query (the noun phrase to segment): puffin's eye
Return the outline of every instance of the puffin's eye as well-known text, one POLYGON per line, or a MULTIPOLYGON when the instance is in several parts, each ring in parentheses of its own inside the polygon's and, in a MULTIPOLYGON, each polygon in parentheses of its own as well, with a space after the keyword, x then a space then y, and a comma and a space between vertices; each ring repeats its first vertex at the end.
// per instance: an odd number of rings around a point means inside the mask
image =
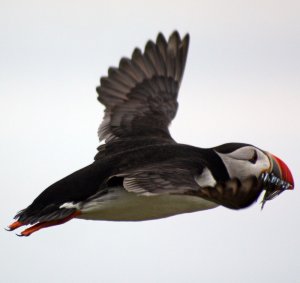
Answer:
POLYGON ((253 156, 247 161, 252 162, 250 163, 255 164, 258 158, 258 156, 256 150, 254 150, 253 156))

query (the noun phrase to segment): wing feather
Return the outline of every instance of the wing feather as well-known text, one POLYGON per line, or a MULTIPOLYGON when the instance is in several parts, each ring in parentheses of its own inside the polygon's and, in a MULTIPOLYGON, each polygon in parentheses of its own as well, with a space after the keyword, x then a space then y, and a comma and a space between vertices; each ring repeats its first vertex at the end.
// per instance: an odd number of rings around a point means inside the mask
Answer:
POLYGON ((118 68, 109 68, 108 72, 108 76, 100 79, 101 86, 97 87, 98 99, 106 108, 104 118, 99 128, 98 132, 100 140, 105 140, 106 143, 131 139, 151 138, 157 140, 162 139, 174 142, 169 133, 168 126, 176 114, 177 108, 177 97, 184 70, 188 50, 189 36, 187 34, 182 40, 176 30, 167 41, 161 33, 158 36, 156 42, 148 41, 145 47, 144 53, 138 48, 134 49, 131 59, 127 58, 121 58, 118 68))

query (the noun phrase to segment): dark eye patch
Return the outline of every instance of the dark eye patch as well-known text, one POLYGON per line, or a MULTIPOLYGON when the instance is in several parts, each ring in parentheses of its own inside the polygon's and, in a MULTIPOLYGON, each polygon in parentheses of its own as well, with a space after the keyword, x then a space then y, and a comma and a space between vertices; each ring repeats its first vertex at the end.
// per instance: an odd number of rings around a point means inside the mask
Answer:
POLYGON ((250 160, 249 158, 249 162, 252 162, 250 163, 255 164, 256 163, 258 158, 257 152, 255 149, 253 156, 252 156, 250 160))

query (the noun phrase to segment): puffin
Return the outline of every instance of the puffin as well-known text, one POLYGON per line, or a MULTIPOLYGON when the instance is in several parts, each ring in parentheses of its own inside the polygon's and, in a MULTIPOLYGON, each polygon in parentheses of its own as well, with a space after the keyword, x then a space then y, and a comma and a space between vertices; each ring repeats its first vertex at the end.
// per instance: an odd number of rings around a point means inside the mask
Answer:
POLYGON ((160 32, 155 42, 150 40, 146 43, 144 51, 138 48, 134 49, 131 58, 122 58, 118 67, 108 68, 108 75, 100 78, 100 85, 96 88, 99 102, 105 106, 104 118, 97 132, 101 143, 92 163, 54 183, 37 196, 29 206, 16 214, 14 222, 8 226, 7 230, 12 231, 23 226, 27 226, 18 236, 28 236, 40 229, 65 223, 73 218, 91 220, 122 221, 140 221, 164 218, 179 214, 211 209, 220 206, 236 210, 245 208, 253 204, 264 190, 262 205, 286 190, 294 189, 294 181, 291 171, 283 161, 269 152, 249 144, 232 142, 210 148, 201 148, 176 142, 169 133, 169 126, 176 114, 178 106, 177 98, 185 67, 189 44, 189 33, 182 37, 175 30, 167 39, 160 32))

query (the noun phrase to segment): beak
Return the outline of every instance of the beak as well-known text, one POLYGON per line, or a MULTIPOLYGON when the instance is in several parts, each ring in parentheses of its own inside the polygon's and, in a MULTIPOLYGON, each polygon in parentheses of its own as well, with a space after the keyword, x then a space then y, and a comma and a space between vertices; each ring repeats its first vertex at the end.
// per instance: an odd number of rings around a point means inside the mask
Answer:
POLYGON ((289 168, 288 167, 281 159, 270 153, 268 153, 268 155, 270 159, 271 165, 269 173, 273 174, 276 177, 280 179, 285 186, 285 189, 294 189, 294 182, 292 174, 289 168))
POLYGON ((263 187, 266 191, 263 198, 262 203, 262 209, 267 201, 269 201, 273 199, 284 191, 288 189, 294 189, 294 181, 291 172, 286 164, 280 159, 273 154, 267 153, 271 164, 270 168, 266 172, 262 174, 262 181, 263 187))

